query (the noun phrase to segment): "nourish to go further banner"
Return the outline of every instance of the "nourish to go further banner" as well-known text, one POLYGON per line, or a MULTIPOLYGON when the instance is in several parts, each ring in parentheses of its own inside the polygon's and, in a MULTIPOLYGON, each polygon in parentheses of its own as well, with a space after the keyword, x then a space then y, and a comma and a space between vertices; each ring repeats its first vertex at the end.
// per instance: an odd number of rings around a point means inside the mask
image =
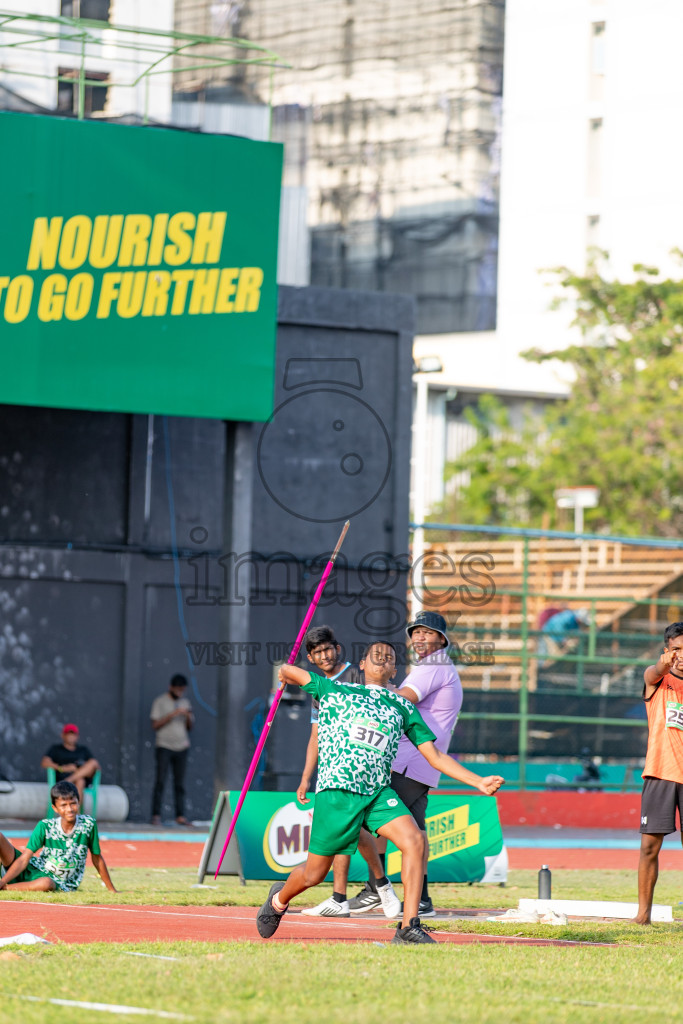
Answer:
MULTIPOLYGON (((452 795, 429 795, 426 823, 430 848, 429 879, 435 882, 505 882, 507 877, 507 857, 495 797, 452 795)), ((313 794, 309 805, 300 805, 294 793, 256 792, 247 794, 221 872, 252 879, 282 878, 306 859, 315 804, 313 794)), ((240 792, 233 791, 220 794, 199 869, 199 882, 207 874, 214 874, 240 792)), ((392 880, 400 880, 401 854, 389 843, 386 860, 387 874, 392 880)), ((352 858, 349 876, 353 881, 367 878, 367 865, 357 852, 352 858)))
POLYGON ((277 301, 276 274, 282 146, 234 137, 0 112, 0 193, 4 198, 0 250, 0 403, 265 421, 272 414, 277 301))

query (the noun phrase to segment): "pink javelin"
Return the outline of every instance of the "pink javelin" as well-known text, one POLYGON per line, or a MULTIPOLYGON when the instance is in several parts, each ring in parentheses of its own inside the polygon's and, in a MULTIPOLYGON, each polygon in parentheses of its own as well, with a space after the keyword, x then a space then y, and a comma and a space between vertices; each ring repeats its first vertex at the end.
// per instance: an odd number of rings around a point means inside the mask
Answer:
MULTIPOLYGON (((261 753, 266 742, 271 725, 286 684, 281 683, 276 693, 272 704, 267 716, 241 791, 240 796, 233 814, 217 866, 214 878, 218 877, 221 865, 230 842, 240 811, 256 770, 261 753)), ((290 655, 287 664, 294 664, 297 658, 304 637, 323 592, 350 524, 348 519, 344 525, 334 550, 327 564, 309 607, 290 655)))

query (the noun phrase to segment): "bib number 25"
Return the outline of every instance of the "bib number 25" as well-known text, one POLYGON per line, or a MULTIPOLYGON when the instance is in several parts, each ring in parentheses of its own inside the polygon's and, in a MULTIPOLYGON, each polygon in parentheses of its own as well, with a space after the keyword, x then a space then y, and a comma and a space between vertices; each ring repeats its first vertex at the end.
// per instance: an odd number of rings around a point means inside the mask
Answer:
POLYGON ((676 728, 683 731, 683 704, 672 701, 667 701, 666 714, 666 728, 676 728))

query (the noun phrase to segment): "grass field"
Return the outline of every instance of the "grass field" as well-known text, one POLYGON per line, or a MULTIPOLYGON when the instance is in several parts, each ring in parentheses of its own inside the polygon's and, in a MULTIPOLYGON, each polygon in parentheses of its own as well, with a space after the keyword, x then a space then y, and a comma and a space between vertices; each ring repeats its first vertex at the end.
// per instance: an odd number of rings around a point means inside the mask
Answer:
MULTIPOLYGON (((108 1013, 31 1001, 48 998, 118 1004, 181 1016, 150 1016, 146 1018, 203 1021, 360 1024, 373 1019, 412 1022, 521 1022, 630 1022, 683 1019, 683 975, 680 968, 683 872, 663 872, 656 891, 656 902, 673 904, 675 923, 643 929, 626 922, 573 922, 565 927, 492 923, 480 921, 434 922, 438 930, 536 936, 609 943, 613 946, 535 947, 481 945, 399 948, 388 945, 302 945, 272 942, 61 945, 14 947, 0 952, 0 1020, 33 1024, 113 1019, 108 1013)), ((3 900, 26 898, 56 902, 188 905, 261 905, 270 884, 219 879, 218 889, 192 889, 193 871, 120 869, 114 875, 121 894, 108 894, 90 868, 83 886, 76 894, 14 894, 0 898, 0 921, 3 900)), ((512 871, 507 887, 432 885, 433 902, 442 907, 511 907, 522 897, 536 895, 536 873, 512 871)), ((556 897, 634 900, 635 877, 631 871, 566 871, 553 874, 553 892, 556 897)), ((302 907, 330 893, 329 887, 319 887, 312 899, 296 901, 302 907)), ((141 1020, 140 1014, 123 1013, 116 1020, 141 1020)), ((394 927, 387 923, 387 942, 394 927)))

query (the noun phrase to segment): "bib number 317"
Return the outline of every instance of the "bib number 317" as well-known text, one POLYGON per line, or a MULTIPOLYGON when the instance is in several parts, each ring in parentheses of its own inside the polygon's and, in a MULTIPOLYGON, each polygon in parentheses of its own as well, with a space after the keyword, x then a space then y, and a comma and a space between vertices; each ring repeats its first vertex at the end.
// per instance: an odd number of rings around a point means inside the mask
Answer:
POLYGON ((351 732, 350 736, 351 742, 382 751, 386 749, 388 741, 388 736, 380 730, 375 728, 369 723, 358 720, 355 720, 351 728, 351 732))

